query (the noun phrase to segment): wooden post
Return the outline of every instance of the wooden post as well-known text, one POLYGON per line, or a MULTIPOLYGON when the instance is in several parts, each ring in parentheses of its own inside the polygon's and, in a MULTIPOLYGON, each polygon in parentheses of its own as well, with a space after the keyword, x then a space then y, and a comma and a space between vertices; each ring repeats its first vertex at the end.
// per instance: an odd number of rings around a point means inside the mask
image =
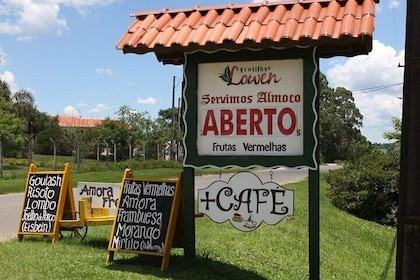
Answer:
POLYGON ((420 187, 420 120, 420 97, 419 93, 420 83, 420 38, 418 35, 418 29, 420 25, 420 1, 407 0, 406 36, 404 84, 403 91, 403 110, 401 144, 401 155, 398 222, 397 235, 397 256, 396 279, 419 279, 420 273, 420 187))
POLYGON ((319 188, 319 166, 317 170, 309 170, 309 280, 316 280, 320 279, 320 227, 320 217, 319 188))
POLYGON ((195 211, 194 207, 195 203, 194 190, 195 187, 194 176, 195 171, 194 168, 184 167, 183 197, 184 209, 184 231, 185 235, 184 242, 184 253, 186 258, 195 258, 195 211))
MULTIPOLYGON (((315 150, 316 169, 309 169, 308 176, 309 174, 309 206, 308 204, 309 212, 309 280, 320 280, 320 201, 320 172, 319 167, 320 163, 319 154, 319 142, 316 143, 315 150)), ((319 95, 319 91, 318 89, 315 98, 315 106, 316 114, 318 117, 315 122, 315 129, 316 139, 319 139, 319 104, 320 100, 319 95)), ((319 90, 319 70, 316 76, 316 86, 319 90)), ((319 64, 319 60, 317 57, 317 64, 319 64)))

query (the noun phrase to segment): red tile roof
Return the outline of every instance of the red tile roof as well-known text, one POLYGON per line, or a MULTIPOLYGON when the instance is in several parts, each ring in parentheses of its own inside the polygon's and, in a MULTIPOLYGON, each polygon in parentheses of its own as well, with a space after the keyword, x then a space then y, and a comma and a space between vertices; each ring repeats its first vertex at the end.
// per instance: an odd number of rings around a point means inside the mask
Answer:
POLYGON ((67 116, 58 116, 58 123, 59 127, 83 128, 92 128, 102 123, 102 119, 89 119, 77 117, 67 116))
POLYGON ((253 48, 276 47, 291 47, 299 45, 318 46, 318 53, 320 57, 328 57, 338 55, 351 56, 368 53, 372 47, 372 37, 374 29, 375 5, 380 0, 294 0, 296 1, 267 2, 239 5, 231 4, 226 6, 204 7, 197 6, 191 9, 165 10, 145 12, 140 12, 132 14, 135 19, 118 43, 116 47, 127 53, 133 53, 142 54, 154 51, 159 60, 165 63, 181 64, 184 57, 183 53, 198 50, 210 51, 222 48, 239 49, 246 47, 253 48))

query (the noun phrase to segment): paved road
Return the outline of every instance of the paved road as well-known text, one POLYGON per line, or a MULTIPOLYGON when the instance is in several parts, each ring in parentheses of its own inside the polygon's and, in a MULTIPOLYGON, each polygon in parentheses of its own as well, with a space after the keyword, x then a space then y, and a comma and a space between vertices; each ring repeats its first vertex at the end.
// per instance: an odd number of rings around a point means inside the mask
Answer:
MULTIPOLYGON (((0 195, 0 241, 12 238, 16 238, 19 224, 19 220, 22 208, 23 198, 23 193, 18 193, 16 194, 0 195)), ((291 182, 299 181, 308 176, 308 171, 305 169, 294 170, 296 169, 277 168, 272 170, 272 181, 273 181, 281 185, 291 182)), ((196 176, 195 183, 197 189, 201 189, 205 188, 215 181, 219 179, 219 174, 215 175, 210 175, 196 176)), ((262 182, 266 182, 271 181, 271 174, 270 170, 262 170, 254 172, 260 177, 262 182)), ((329 170, 339 168, 335 165, 329 165, 327 166, 321 166, 321 172, 325 172, 329 170)), ((228 181, 232 174, 221 174, 221 180, 228 181)))
POLYGON ((17 237, 18 224, 20 213, 22 209, 23 199, 23 194, 19 193, 18 194, 0 195, 0 240, 2 240, 13 237, 17 237))

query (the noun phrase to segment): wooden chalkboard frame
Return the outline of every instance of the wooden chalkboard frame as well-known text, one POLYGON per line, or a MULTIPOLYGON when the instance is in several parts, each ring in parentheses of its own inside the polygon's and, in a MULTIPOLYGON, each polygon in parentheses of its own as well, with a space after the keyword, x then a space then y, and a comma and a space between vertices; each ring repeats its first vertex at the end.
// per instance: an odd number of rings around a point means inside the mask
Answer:
MULTIPOLYGON (((52 236, 52 243, 55 243, 59 238, 60 229, 59 226, 59 220, 63 219, 64 213, 69 213, 69 219, 75 218, 75 208, 73 192, 71 184, 70 172, 71 168, 70 164, 66 163, 64 166, 64 171, 47 171, 37 172, 37 168, 35 164, 31 164, 28 173, 26 182, 24 195, 19 224, 18 233, 17 237, 20 242, 22 240, 24 235, 29 235, 52 236), (33 176, 56 176, 61 175, 61 185, 59 185, 59 190, 56 199, 56 207, 54 211, 55 215, 51 229, 47 231, 25 231, 21 229, 27 221, 25 218, 25 209, 33 210, 33 208, 27 208, 28 200, 28 192, 30 188, 30 178, 33 176)), ((42 185, 41 187, 47 187, 42 185)))
POLYGON ((172 180, 147 179, 143 178, 139 178, 135 179, 131 170, 126 168, 121 185, 121 189, 117 208, 116 217, 114 221, 111 233, 108 248, 107 264, 113 262, 114 252, 118 251, 121 252, 141 254, 147 255, 158 256, 163 257, 161 267, 162 272, 169 266, 170 250, 171 250, 180 206, 181 193, 182 179, 182 173, 178 174, 178 179, 172 180), (175 184, 175 188, 174 193, 172 197, 172 203, 169 215, 169 220, 166 231, 164 240, 164 248, 162 252, 149 251, 141 250, 132 250, 115 248, 113 245, 113 238, 115 235, 118 224, 117 218, 119 213, 123 195, 125 183, 127 181, 151 182, 158 183, 166 183, 175 184))

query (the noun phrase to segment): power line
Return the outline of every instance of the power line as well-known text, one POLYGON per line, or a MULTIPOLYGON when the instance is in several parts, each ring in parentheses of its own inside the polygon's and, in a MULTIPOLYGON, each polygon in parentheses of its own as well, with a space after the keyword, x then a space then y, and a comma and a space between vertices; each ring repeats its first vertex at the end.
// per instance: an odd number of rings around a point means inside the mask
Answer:
POLYGON ((391 84, 383 85, 367 88, 360 89, 356 90, 351 90, 352 93, 355 94, 367 93, 381 90, 393 87, 398 86, 403 84, 403 82, 399 82, 401 83, 397 83, 391 84))
POLYGON ((396 42, 397 51, 399 50, 398 37, 397 27, 396 24, 395 9, 395 5, 394 5, 391 3, 392 6, 393 18, 394 29, 396 42))

